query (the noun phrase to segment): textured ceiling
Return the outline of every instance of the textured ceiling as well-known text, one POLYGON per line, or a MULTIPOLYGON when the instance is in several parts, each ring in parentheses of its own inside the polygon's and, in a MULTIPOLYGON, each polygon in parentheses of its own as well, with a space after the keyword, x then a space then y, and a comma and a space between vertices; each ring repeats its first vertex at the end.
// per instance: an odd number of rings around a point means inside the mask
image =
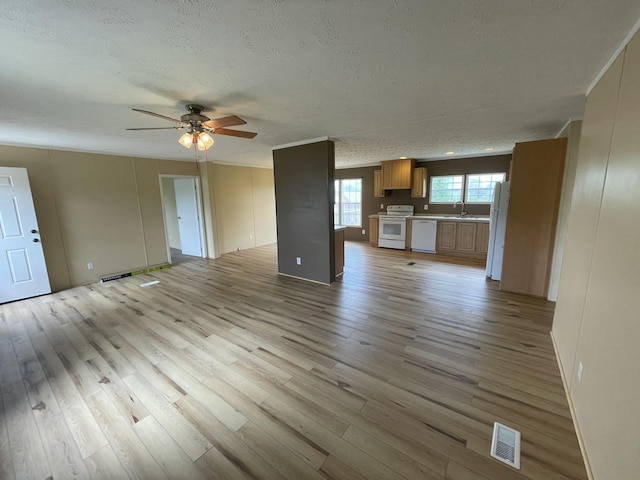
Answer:
POLYGON ((259 133, 254 140, 216 136, 209 160, 240 165, 271 166, 271 147, 326 136, 336 140, 336 166, 343 167, 372 164, 381 160, 406 156, 421 159, 442 158, 448 150, 459 156, 477 155, 492 146, 496 152, 510 151, 516 141, 554 137, 568 118, 582 115, 585 91, 640 17, 639 0, 474 0, 422 1, 358 0, 137 0, 0 0, 0 143, 125 155, 191 160, 194 154, 178 144, 179 130, 130 132, 125 127, 169 127, 171 123, 131 111, 135 107, 177 118, 188 102, 204 104, 211 119, 235 113, 249 123, 241 128, 259 133))

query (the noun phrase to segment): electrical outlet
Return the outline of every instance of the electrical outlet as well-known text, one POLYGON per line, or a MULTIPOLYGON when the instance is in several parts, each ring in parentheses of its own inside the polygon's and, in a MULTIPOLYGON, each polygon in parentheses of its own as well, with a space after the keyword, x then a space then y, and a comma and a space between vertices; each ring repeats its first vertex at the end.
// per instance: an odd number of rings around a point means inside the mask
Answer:
POLYGON ((380 204, 380 210, 384 210, 384 204, 380 204))
POLYGON ((249 239, 252 240, 253 240, 253 235, 251 234, 249 234, 249 239))
POLYGON ((424 210, 427 211, 429 206, 430 205, 426 204, 424 206, 424 210))
POLYGON ((366 234, 366 230, 364 229, 362 229, 362 235, 365 235, 366 234))
POLYGON ((581 361, 580 361, 578 365, 578 370, 577 374, 578 378, 578 381, 581 381, 583 376, 583 365, 581 361))
POLYGON ((296 257, 296 263, 297 265, 301 265, 301 257, 296 257))
POLYGON ((89 270, 93 270, 94 268, 94 264, 92 262, 88 262, 90 263, 87 263, 87 269, 89 270))

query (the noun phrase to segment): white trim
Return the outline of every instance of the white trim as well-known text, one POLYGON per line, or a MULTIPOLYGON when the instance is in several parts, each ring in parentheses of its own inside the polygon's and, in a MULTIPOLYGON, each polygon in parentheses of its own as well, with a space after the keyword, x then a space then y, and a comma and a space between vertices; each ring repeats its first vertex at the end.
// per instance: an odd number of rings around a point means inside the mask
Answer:
POLYGON ((570 125, 573 120, 571 116, 567 121, 561 128, 556 135, 555 138, 560 138, 561 133, 570 125))
POLYGON ((577 420, 575 410, 569 390, 568 385, 569 385, 562 366, 562 363, 558 348, 553 332, 551 330, 550 335, 559 370, 567 401, 577 438, 585 466, 586 472, 589 480, 595 480, 589 461, 583 439, 581 430, 577 420))
POLYGON ((163 186, 162 181, 163 178, 175 178, 195 179, 196 199, 196 206, 198 213, 198 222, 201 251, 201 258, 208 258, 208 248, 205 235, 204 212, 202 197, 202 191, 200 181, 200 177, 194 175, 162 174, 158 174, 162 212, 162 216, 163 220, 168 263, 171 264, 171 257, 169 241, 167 227, 165 207, 163 186))
POLYGON ((577 115, 575 116, 570 117, 567 121, 558 132, 555 137, 556 138, 560 138, 561 133, 573 122, 575 121, 579 121, 583 120, 583 115, 577 115))
POLYGON ((602 68, 590 85, 588 87, 585 95, 589 95, 593 89, 602 77, 611 66, 621 53, 623 52, 627 45, 631 40, 633 36, 637 33, 640 28, 640 18, 638 20, 625 38, 608 61, 602 68))
POLYGON ((299 141, 286 144, 279 145, 271 147, 272 152, 273 151, 291 147, 299 146, 331 140, 328 136, 323 136, 325 137, 320 137, 312 139, 304 140, 299 141))
MULTIPOLYGON (((200 164, 206 164, 206 163, 218 165, 223 165, 239 167, 248 168, 255 168, 268 169, 272 170, 274 165, 267 165, 259 164, 261 165, 253 164, 245 164, 239 163, 232 161, 224 161, 212 160, 210 157, 207 162, 197 162, 200 164)), ((272 162, 271 158, 268 160, 272 162)))

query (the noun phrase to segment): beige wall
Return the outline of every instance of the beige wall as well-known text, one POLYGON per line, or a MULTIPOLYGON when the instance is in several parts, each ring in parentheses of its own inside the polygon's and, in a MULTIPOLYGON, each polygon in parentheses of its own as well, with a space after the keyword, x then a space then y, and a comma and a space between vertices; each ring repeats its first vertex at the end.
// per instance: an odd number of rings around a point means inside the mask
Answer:
POLYGON ((253 205, 254 235, 256 246, 272 244, 277 241, 276 232, 276 221, 275 200, 274 179, 273 170, 269 169, 252 168, 251 171, 253 205))
POLYGON ((43 248, 52 290, 56 291, 68 288, 71 284, 69 268, 67 262, 66 250, 58 212, 54 182, 52 181, 53 171, 49 157, 49 151, 43 149, 21 148, 0 146, 0 166, 9 167, 22 167, 27 169, 42 241, 43 248))
POLYGON ((27 168, 43 243, 44 253, 53 292, 74 286, 97 282, 101 277, 167 262, 167 248, 161 199, 159 175, 201 176, 206 241, 210 258, 236 250, 275 243, 276 238, 273 170, 188 162, 126 157, 20 147, 0 146, 0 166, 27 168), (89 262, 94 264, 94 270, 86 269, 89 262))
POLYGON ((640 416, 637 409, 640 404, 640 385, 638 370, 640 363, 640 208, 640 88, 640 33, 636 35, 588 96, 579 149, 579 157, 569 222, 557 304, 553 327, 553 335, 581 439, 594 476, 598 480, 636 479, 640 470, 640 416), (584 365, 583 378, 579 382, 577 375, 579 361, 584 365))
POLYGON ((0 146, 0 166, 22 167, 27 168, 43 243, 44 252, 52 289, 58 291, 73 286, 96 282, 103 276, 167 262, 167 254, 158 175, 162 173, 195 175, 195 163, 125 157, 40 149, 0 146), (94 264, 94 270, 86 269, 89 262, 94 264))
MULTIPOLYGON (((273 171, 268 169, 241 167, 208 163, 205 170, 207 178, 203 182, 213 194, 209 214, 215 223, 216 251, 217 255, 248 248, 275 243, 276 239, 275 204, 273 171)), ((205 221, 208 215, 205 207, 205 221)))
POLYGON ((179 229, 177 218, 177 209, 175 195, 174 179, 170 177, 162 177, 162 194, 165 218, 169 244, 171 248, 181 249, 179 229))

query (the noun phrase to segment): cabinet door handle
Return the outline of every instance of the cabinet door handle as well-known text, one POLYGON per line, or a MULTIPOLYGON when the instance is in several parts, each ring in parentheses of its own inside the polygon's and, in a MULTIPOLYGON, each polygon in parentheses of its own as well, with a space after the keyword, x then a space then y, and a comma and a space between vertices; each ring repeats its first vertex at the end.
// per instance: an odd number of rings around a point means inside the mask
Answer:
POLYGON ((40 241, 40 240, 36 238, 35 237, 32 241, 36 243, 39 243, 40 241))

